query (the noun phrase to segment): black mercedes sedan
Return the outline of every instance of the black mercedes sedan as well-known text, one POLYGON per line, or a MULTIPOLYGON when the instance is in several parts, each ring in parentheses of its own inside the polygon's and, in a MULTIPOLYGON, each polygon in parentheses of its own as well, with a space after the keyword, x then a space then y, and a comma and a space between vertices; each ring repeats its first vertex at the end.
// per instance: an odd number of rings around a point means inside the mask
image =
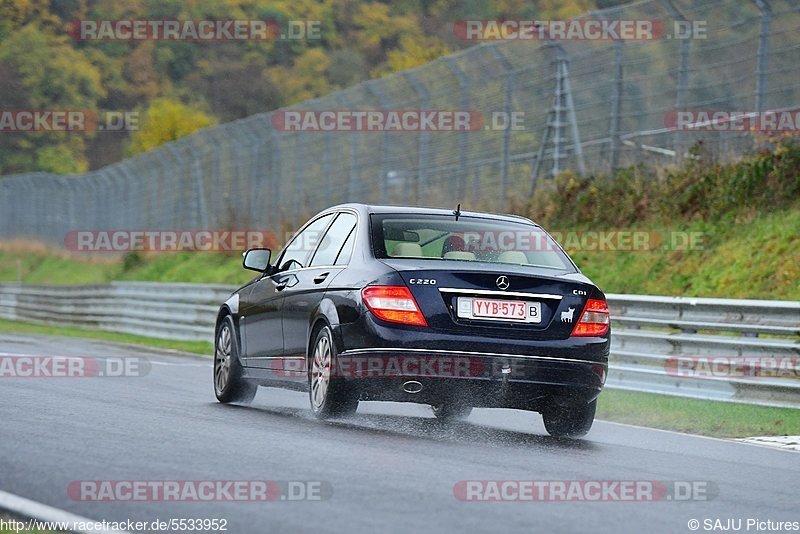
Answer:
POLYGON ((545 230, 523 217, 456 210, 347 204, 329 208, 310 219, 277 255, 266 249, 249 249, 244 255, 243 266, 260 274, 233 294, 220 308, 216 322, 214 386, 218 401, 250 403, 259 385, 308 391, 312 411, 319 419, 355 413, 360 400, 404 401, 429 404, 438 419, 466 418, 474 407, 512 408, 540 412, 550 435, 576 437, 589 432, 608 369, 610 326, 608 307, 603 292, 587 278, 545 230))

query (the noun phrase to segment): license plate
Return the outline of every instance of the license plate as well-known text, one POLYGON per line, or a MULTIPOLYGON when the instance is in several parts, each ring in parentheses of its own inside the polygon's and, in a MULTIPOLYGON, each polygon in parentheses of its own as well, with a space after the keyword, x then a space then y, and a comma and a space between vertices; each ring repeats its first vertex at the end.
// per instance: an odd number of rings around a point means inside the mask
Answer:
POLYGON ((541 303, 521 300, 504 300, 470 297, 457 297, 457 316, 460 318, 486 320, 509 321, 531 323, 541 323, 541 303))

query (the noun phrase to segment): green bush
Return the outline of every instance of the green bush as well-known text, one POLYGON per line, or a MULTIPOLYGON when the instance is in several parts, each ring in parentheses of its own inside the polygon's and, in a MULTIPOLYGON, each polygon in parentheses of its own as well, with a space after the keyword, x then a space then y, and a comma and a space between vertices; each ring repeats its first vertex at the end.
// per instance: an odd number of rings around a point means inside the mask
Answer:
POLYGON ((758 211, 785 208, 800 198, 800 140, 788 138, 779 141, 774 150, 759 152, 736 163, 710 164, 691 159, 683 168, 660 172, 640 166, 621 169, 612 176, 590 176, 583 178, 567 171, 558 176, 552 189, 538 192, 534 199, 526 204, 514 206, 514 211, 524 214, 549 227, 628 227, 640 222, 668 222, 676 219, 717 221, 727 216, 748 216, 758 211))

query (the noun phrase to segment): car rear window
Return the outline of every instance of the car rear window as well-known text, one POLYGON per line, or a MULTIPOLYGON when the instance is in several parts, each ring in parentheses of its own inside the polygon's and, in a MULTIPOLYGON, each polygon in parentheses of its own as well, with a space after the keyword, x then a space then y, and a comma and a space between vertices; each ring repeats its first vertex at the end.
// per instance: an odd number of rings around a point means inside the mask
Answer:
POLYGON ((448 260, 519 265, 575 272, 574 266, 559 245, 540 227, 529 223, 520 223, 481 217, 460 216, 457 222, 454 215, 376 214, 372 216, 372 236, 375 256, 380 259, 397 258, 416 258, 430 260, 448 260))

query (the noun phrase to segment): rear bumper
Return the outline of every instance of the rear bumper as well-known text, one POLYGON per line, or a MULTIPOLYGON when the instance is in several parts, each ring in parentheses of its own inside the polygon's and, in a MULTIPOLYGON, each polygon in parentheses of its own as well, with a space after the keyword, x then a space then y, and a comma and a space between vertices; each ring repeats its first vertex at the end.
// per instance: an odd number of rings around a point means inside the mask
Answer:
POLYGON ((476 407, 513 408, 540 411, 554 404, 576 404, 592 402, 598 396, 604 384, 608 368, 607 362, 546 356, 425 349, 385 348, 378 348, 345 350, 339 354, 336 374, 359 392, 362 400, 386 400, 437 404, 441 402, 455 402, 476 407))
POLYGON ((356 322, 334 326, 334 338, 340 363, 339 376, 360 392, 363 400, 393 400, 433 404, 444 401, 454 401, 477 407, 504 407, 539 411, 552 404, 573 404, 589 402, 597 398, 604 384, 608 369, 609 337, 582 337, 554 340, 540 340, 456 334, 420 327, 410 327, 382 322, 366 312, 356 322), (422 389, 415 394, 404 391, 403 384, 412 380, 418 382, 422 389))

